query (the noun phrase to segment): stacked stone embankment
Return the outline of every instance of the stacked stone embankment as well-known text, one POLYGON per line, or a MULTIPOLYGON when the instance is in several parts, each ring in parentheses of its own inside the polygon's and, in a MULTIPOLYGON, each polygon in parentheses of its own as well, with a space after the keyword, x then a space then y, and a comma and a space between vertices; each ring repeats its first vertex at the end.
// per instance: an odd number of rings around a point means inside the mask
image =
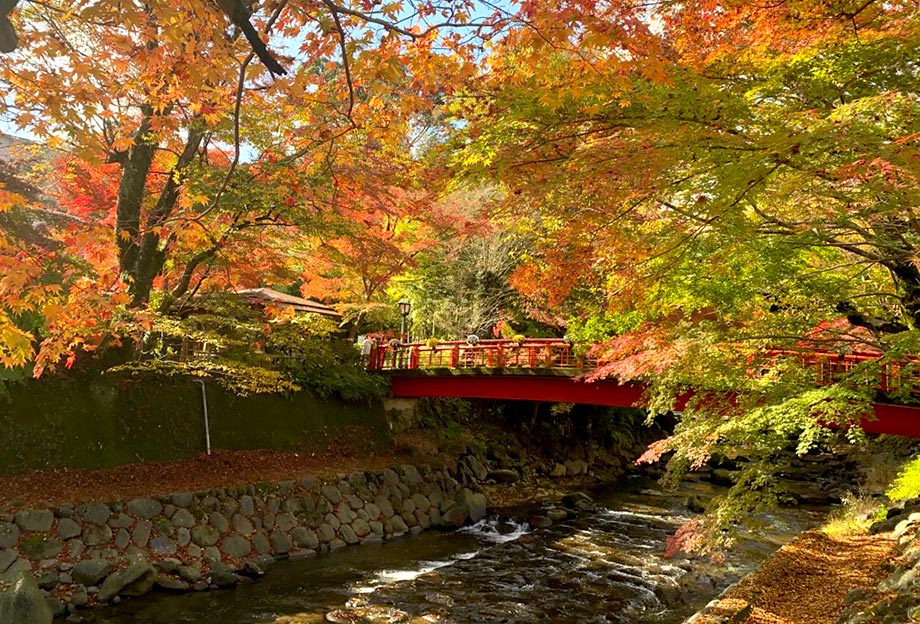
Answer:
POLYGON ((920 621, 920 497, 888 507, 886 519, 872 525, 870 533, 890 532, 896 542, 890 565, 892 572, 873 591, 855 590, 846 595, 847 608, 838 620, 838 624, 901 624, 920 621))
POLYGON ((173 494, 155 498, 140 498, 119 502, 88 502, 51 509, 20 510, 0 517, 0 619, 4 624, 37 623, 85 605, 119 600, 127 596, 139 596, 155 588, 178 591, 233 585, 248 576, 259 576, 266 565, 277 559, 309 556, 348 545, 375 542, 433 527, 455 528, 482 518, 486 511, 485 495, 477 491, 476 481, 485 477, 485 467, 470 455, 440 468, 406 465, 377 472, 356 472, 323 481, 310 477, 294 481, 173 494))

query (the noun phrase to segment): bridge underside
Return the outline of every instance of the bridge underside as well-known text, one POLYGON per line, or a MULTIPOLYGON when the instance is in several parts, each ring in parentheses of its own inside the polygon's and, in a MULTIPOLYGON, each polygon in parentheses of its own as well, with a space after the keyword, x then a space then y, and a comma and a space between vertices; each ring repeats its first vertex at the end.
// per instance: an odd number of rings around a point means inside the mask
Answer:
MULTIPOLYGON (((603 380, 587 383, 570 376, 454 375, 391 376, 391 393, 396 398, 446 397, 571 403, 619 407, 640 407, 644 386, 632 383, 621 384, 613 380, 603 380)), ((881 433, 910 437, 920 437, 920 408, 878 403, 873 406, 875 419, 863 418, 861 425, 867 433, 881 433)))

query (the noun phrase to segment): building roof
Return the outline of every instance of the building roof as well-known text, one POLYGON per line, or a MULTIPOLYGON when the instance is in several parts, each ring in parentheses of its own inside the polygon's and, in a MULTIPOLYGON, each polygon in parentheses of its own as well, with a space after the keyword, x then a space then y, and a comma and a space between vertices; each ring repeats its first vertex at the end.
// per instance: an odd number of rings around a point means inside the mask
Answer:
POLYGON ((283 293, 270 288, 262 288, 239 290, 237 294, 254 303, 271 304, 292 308, 299 312, 314 313, 338 321, 342 321, 342 315, 331 307, 315 301, 283 293))

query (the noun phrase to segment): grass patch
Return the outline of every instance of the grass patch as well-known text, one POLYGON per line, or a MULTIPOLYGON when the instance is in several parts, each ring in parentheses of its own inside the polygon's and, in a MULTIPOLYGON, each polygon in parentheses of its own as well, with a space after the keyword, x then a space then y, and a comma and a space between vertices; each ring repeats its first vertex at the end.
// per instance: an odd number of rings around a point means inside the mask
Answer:
POLYGON ((823 533, 831 537, 866 534, 872 523, 884 519, 887 511, 885 506, 875 497, 862 493, 844 495, 841 506, 830 513, 824 525, 821 529, 823 533))

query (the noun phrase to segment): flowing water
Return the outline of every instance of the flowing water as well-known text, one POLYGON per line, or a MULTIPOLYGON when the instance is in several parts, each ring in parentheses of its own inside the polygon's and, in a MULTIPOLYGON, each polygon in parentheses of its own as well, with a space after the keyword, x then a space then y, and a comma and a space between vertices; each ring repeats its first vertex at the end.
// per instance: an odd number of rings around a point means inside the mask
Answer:
POLYGON ((721 564, 666 559, 663 555, 665 538, 691 516, 684 505, 688 492, 665 495, 642 484, 631 492, 597 493, 598 511, 540 529, 509 518, 493 517, 454 533, 429 532, 402 537, 380 544, 347 548, 308 559, 278 562, 261 580, 231 589, 179 595, 156 594, 126 602, 117 607, 84 613, 91 624, 222 624, 397 623, 595 623, 664 624, 679 623, 752 568, 772 550, 817 520, 817 514, 791 512, 766 519, 769 536, 747 541, 721 564))

